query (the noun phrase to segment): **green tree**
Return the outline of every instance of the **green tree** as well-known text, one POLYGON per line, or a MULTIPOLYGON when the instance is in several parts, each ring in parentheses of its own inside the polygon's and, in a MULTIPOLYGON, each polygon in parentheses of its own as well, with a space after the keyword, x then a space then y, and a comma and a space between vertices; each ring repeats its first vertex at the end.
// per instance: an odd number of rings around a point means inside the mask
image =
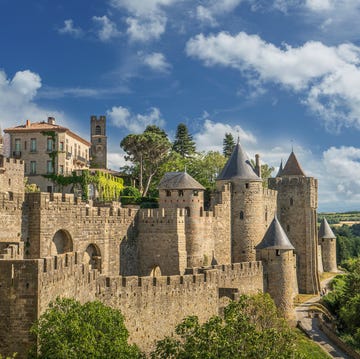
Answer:
MULTIPOLYGON (((272 177, 271 176, 271 174, 274 170, 274 167, 271 166, 271 167, 267 164, 263 163, 265 164, 261 164, 260 173, 261 171, 261 177, 263 181, 263 187, 266 188, 268 187, 268 178, 272 177)), ((254 169, 256 166, 256 164, 254 160, 252 158, 250 161, 254 169)))
POLYGON ((183 123, 180 123, 177 127, 176 135, 175 136, 175 140, 173 144, 173 150, 180 154, 183 157, 190 157, 195 154, 196 148, 195 143, 192 138, 191 134, 189 134, 187 126, 183 123))
POLYGON ((134 163, 133 174, 138 172, 139 178, 139 188, 144 198, 147 195, 152 179, 157 172, 160 166, 165 162, 168 157, 171 144, 165 132, 156 126, 152 125, 153 126, 148 126, 142 134, 131 134, 127 136, 121 141, 120 145, 126 153, 125 159, 134 163))
POLYGON ((224 319, 216 315, 201 325, 196 316, 187 317, 177 326, 175 331, 179 338, 169 337, 157 342, 155 351, 150 355, 154 359, 214 358, 220 358, 224 359, 231 358, 300 358, 296 345, 295 333, 287 325, 283 319, 279 317, 274 303, 267 294, 258 294, 254 296, 241 296, 238 302, 232 302, 224 309, 224 319))
POLYGON ((201 152, 194 160, 188 171, 193 177, 207 189, 211 191, 215 189, 215 183, 216 179, 221 171, 224 167, 226 163, 226 159, 220 152, 216 151, 201 152))
POLYGON ((58 299, 50 304, 48 309, 31 328, 31 333, 36 335, 38 341, 37 348, 33 348, 29 357, 44 358, 76 359, 89 358, 141 358, 143 357, 138 348, 134 345, 127 344, 128 336, 128 332, 124 324, 124 319, 120 312, 104 305, 98 301, 85 303, 83 306, 79 302, 72 299, 58 299))
POLYGON ((231 133, 225 133, 225 136, 223 140, 223 155, 227 158, 229 158, 230 157, 235 146, 235 142, 233 137, 231 133))

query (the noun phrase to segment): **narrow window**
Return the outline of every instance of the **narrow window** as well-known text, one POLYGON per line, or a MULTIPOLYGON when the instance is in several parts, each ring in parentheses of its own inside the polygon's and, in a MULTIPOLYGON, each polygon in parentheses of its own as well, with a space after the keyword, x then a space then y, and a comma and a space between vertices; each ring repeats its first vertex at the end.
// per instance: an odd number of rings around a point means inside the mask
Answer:
POLYGON ((169 197, 171 196, 171 191, 170 190, 166 190, 166 196, 169 197))
POLYGON ((193 190, 193 196, 198 196, 198 190, 193 190))
POLYGON ((53 166, 53 164, 51 160, 50 160, 48 161, 47 162, 47 172, 48 174, 52 174, 54 169, 53 166))
POLYGON ((286 227, 288 233, 290 230, 290 226, 288 225, 286 227))
POLYGON ((59 145, 59 151, 62 151, 63 153, 64 149, 64 142, 60 142, 59 145))
POLYGON ((178 190, 178 196, 180 197, 184 196, 184 191, 182 190, 178 190))
POLYGON ((101 135, 101 126, 97 125, 95 129, 95 135, 101 135))
POLYGON ((13 196, 13 192, 8 192, 9 196, 9 201, 13 201, 14 197, 13 196))
POLYGON ((35 173, 36 175, 36 161, 31 161, 30 164, 30 174, 34 175, 35 173))
POLYGON ((98 138, 98 143, 101 143, 101 138, 98 138))
POLYGON ((16 152, 20 152, 21 150, 21 140, 19 139, 15 139, 15 150, 16 152))
POLYGON ((245 183, 246 190, 247 189, 249 188, 249 183, 245 183))
POLYGON ((47 192, 52 193, 52 186, 47 186, 47 192))
POLYGON ((53 149, 53 139, 50 137, 48 137, 47 140, 47 151, 52 151, 53 149))
POLYGON ((243 211, 240 211, 240 220, 243 220, 244 219, 244 215, 243 211))
POLYGON ((59 174, 63 175, 64 173, 64 165, 60 165, 59 168, 59 174))
POLYGON ((265 214, 265 221, 269 220, 268 219, 268 213, 266 209, 265 214))
POLYGON ((36 138, 31 138, 30 143, 30 152, 36 152, 37 150, 37 143, 36 138))
POLYGON ((290 198, 290 206, 293 206, 293 198, 290 198))
POLYGON ((280 250, 278 248, 276 251, 276 256, 280 256, 280 250))

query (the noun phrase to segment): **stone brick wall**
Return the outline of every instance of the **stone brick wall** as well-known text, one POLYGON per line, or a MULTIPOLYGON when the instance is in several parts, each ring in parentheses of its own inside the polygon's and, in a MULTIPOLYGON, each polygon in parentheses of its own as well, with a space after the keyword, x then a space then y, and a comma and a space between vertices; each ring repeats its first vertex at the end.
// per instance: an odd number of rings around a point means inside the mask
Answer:
POLYGON ((73 251, 84 253, 89 245, 93 244, 99 249, 101 258, 101 269, 104 274, 118 275, 121 267, 119 259, 127 256, 119 250, 128 248, 120 245, 122 241, 134 236, 134 219, 138 210, 133 209, 121 208, 119 203, 113 203, 106 207, 99 207, 94 205, 91 201, 88 203, 84 202, 70 194, 29 193, 27 196, 27 201, 29 208, 29 256, 33 258, 42 258, 52 255, 51 251, 53 239, 55 235, 58 231, 63 231, 71 240, 73 251))
POLYGON ((287 319, 295 321, 295 315, 293 303, 297 291, 294 291, 295 273, 294 269, 296 264, 293 250, 262 249, 257 251, 258 259, 262 261, 264 268, 264 291, 270 294, 276 305, 287 319))
POLYGON ((271 191, 264 192, 261 181, 236 180, 238 181, 232 184, 231 214, 232 220, 232 262, 252 261, 256 260, 255 246, 260 243, 265 233, 267 227, 267 223, 271 223, 271 219, 265 217, 265 211, 268 210, 268 217, 274 211, 276 198, 275 192, 271 191))
POLYGON ((317 180, 311 177, 288 177, 280 178, 269 178, 269 187, 278 190, 277 210, 278 218, 290 241, 294 245, 297 256, 297 276, 300 293, 318 293, 319 289, 319 283, 317 257, 317 217, 316 213, 317 205, 317 193, 318 185, 317 180))
POLYGON ((38 308, 39 294, 38 289, 39 261, 35 260, 0 260, 0 353, 4 355, 11 355, 17 351, 19 358, 24 358, 32 339, 29 333, 29 329, 38 316, 38 308))
POLYGON ((176 326, 185 317, 191 315, 197 315, 202 322, 219 313, 219 288, 233 288, 238 293, 256 293, 263 290, 263 269, 261 263, 257 262, 243 263, 225 266, 217 266, 209 268, 191 269, 192 274, 182 276, 154 277, 121 277, 109 278, 101 277, 98 281, 96 297, 106 304, 121 310, 125 317, 131 340, 148 353, 154 346, 154 342, 172 334, 176 326))
POLYGON ((176 208, 168 208, 164 209, 148 209, 140 210, 136 221, 138 253, 139 257, 139 275, 148 276, 155 267, 159 267, 162 275, 169 275, 182 274, 186 267, 186 246, 185 227, 184 210, 176 208))
POLYGON ((323 238, 318 241, 320 241, 322 257, 323 270, 326 272, 337 272, 336 248, 336 239, 334 238, 328 239, 330 238, 323 238))
POLYGON ((227 264, 231 263, 231 184, 224 184, 221 189, 217 196, 216 202, 213 207, 213 218, 212 227, 206 231, 211 234, 213 235, 214 253, 211 259, 213 263, 210 264, 227 264))

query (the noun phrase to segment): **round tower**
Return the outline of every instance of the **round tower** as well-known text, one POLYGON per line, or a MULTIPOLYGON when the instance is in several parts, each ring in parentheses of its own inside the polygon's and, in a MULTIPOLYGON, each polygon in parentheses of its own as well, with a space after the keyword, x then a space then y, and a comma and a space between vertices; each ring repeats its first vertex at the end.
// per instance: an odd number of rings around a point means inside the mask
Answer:
POLYGON ((205 188, 200 184, 186 172, 170 172, 165 174, 159 184, 159 208, 182 208, 185 222, 186 249, 187 253, 187 267, 207 266, 211 264, 214 248, 212 237, 206 232, 210 229, 206 222, 206 215, 204 211, 204 192, 205 188))
POLYGON ((296 288, 297 288, 296 271, 296 258, 294 252, 294 248, 280 224, 276 216, 266 232, 262 242, 256 246, 257 260, 262 261, 264 272, 264 292, 269 293, 282 314, 289 320, 295 320, 295 313, 293 303, 294 297, 297 293, 296 288))
POLYGON ((325 217, 321 223, 320 228, 318 233, 319 243, 321 247, 322 259, 323 268, 324 272, 337 272, 336 249, 336 237, 330 227, 325 217))
POLYGON ((318 183, 316 178, 306 176, 297 159, 293 151, 292 151, 284 167, 280 167, 279 172, 275 178, 269 178, 268 183, 270 189, 277 190, 277 216, 288 237, 295 248, 297 261, 297 272, 299 288, 300 293, 318 293, 320 289, 320 283, 318 273, 318 250, 317 217, 318 183))
POLYGON ((232 263, 256 260, 255 246, 261 241, 264 234, 266 226, 265 221, 262 180, 253 168, 249 159, 238 141, 231 156, 217 179, 217 189, 220 190, 225 183, 231 183, 231 241, 232 263))

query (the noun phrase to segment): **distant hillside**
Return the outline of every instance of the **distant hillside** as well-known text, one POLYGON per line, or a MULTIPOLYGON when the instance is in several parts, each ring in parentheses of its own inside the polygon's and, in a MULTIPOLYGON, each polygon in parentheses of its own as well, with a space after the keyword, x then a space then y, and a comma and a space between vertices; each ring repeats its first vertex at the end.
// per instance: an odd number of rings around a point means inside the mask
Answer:
POLYGON ((318 216, 318 222, 319 222, 325 217, 327 220, 329 224, 346 224, 351 225, 356 223, 360 223, 360 211, 348 211, 350 212, 339 213, 333 212, 325 213, 327 212, 319 213, 318 216))

